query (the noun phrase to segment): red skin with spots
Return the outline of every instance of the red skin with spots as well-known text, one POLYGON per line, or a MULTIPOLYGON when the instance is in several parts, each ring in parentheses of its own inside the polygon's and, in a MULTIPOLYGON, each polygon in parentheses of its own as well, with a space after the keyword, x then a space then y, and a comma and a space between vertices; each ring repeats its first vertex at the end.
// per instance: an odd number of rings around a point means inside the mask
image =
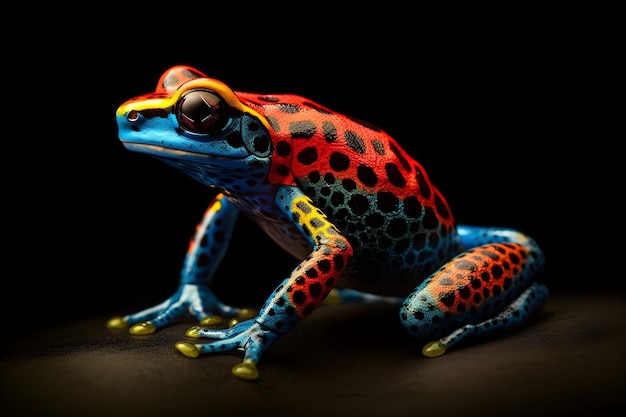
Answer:
POLYGON ((423 167, 401 148, 393 138, 378 128, 364 122, 334 112, 301 96, 287 94, 266 96, 256 94, 236 92, 237 96, 243 103, 265 115, 275 129, 275 133, 272 137, 274 151, 269 176, 270 182, 293 186, 297 186, 296 179, 304 179, 313 171, 337 173, 336 167, 331 166, 333 154, 340 153, 359 163, 350 163, 347 169, 339 172, 340 178, 358 179, 358 165, 365 165, 372 170, 378 179, 372 193, 390 192, 401 199, 411 196, 416 196, 421 205, 433 207, 439 215, 439 221, 449 227, 454 226, 454 220, 446 200, 431 183, 423 167), (343 138, 347 136, 370 138, 374 132, 382 152, 371 151, 372 147, 368 142, 363 152, 358 152, 354 147, 350 147, 343 138), (306 138, 293 137, 290 131, 290 126, 304 122, 313 122, 312 135, 306 138), (316 155, 314 162, 309 164, 303 162, 296 156, 308 149, 316 155), (324 133, 324 125, 329 122, 333 124, 335 141, 330 144, 324 133), (301 111, 294 113, 285 112, 281 107, 280 103, 301 106, 301 111), (289 175, 280 175, 281 166, 284 170, 289 175))
POLYGON ((529 255, 528 249, 519 245, 499 244, 494 244, 489 248, 482 248, 470 250, 458 256, 456 262, 447 264, 436 274, 428 288, 434 299, 439 300, 439 308, 443 311, 447 311, 455 315, 462 314, 471 309, 479 308, 484 300, 496 296, 509 289, 523 264, 529 255))

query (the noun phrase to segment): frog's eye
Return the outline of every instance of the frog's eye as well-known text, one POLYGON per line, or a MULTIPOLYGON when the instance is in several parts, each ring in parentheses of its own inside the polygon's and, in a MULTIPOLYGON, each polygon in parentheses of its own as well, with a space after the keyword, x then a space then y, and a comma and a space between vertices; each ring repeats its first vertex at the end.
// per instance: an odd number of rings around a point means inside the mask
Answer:
POLYGON ((223 127, 227 120, 224 103, 220 97, 214 93, 208 90, 193 90, 181 96, 177 104, 176 113, 180 127, 190 132, 200 134, 207 134, 223 127))

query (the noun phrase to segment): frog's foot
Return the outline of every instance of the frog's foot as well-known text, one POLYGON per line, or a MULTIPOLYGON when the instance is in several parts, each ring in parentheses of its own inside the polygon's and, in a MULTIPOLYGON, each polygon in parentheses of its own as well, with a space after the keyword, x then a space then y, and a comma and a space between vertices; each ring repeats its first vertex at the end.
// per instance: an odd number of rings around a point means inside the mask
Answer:
POLYGON ((257 368, 261 355, 280 335, 262 326, 254 320, 248 320, 238 323, 228 329, 206 329, 199 326, 191 327, 186 333, 187 337, 219 339, 217 341, 206 343, 196 343, 188 341, 180 341, 174 346, 187 357, 194 358, 204 354, 211 354, 239 350, 244 350, 244 359, 242 363, 235 365, 232 369, 232 373, 239 378, 251 380, 257 379, 259 375, 257 368))
POLYGON ((533 284, 501 312, 496 316, 481 322, 474 324, 467 324, 455 330, 443 338, 429 342, 422 348, 422 355, 429 357, 437 357, 443 355, 448 348, 468 337, 472 337, 506 329, 511 329, 520 325, 525 321, 531 313, 538 311, 544 306, 547 295, 547 288, 541 284, 533 284))
POLYGON ((223 321, 223 317, 233 317, 240 320, 254 316, 256 312, 250 309, 243 309, 227 306, 219 301, 206 285, 184 284, 179 289, 172 297, 157 305, 134 314, 121 317, 114 317, 108 320, 107 325, 108 329, 117 329, 130 327, 128 332, 134 335, 149 335, 170 324, 175 320, 182 317, 195 316, 199 322, 208 325, 214 325, 223 321), (217 312, 217 315, 213 315, 209 312, 217 312))

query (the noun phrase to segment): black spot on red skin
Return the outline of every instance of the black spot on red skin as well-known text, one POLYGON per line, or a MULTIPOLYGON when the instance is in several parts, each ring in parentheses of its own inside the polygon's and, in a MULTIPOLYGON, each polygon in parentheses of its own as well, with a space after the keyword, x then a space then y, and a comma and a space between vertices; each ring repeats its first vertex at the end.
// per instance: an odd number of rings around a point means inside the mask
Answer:
POLYGON ((276 152, 278 156, 282 157, 286 157, 290 155, 291 153, 291 147, 290 142, 282 140, 284 141, 279 141, 276 146, 276 152))
POLYGON ((360 164, 357 169, 357 178, 366 186, 370 187, 374 187, 378 182, 378 178, 374 170, 370 167, 364 164, 360 164))
POLYGON ((326 259, 321 259, 317 264, 317 266, 322 273, 326 273, 330 272, 332 266, 330 261, 326 259))
POLYGON ((307 147, 298 153, 297 158, 299 162, 306 166, 310 165, 316 162, 318 158, 318 156, 317 151, 315 147, 307 147))
POLYGON ((292 298, 295 304, 298 305, 302 305, 306 300, 306 295, 302 290, 298 290, 293 293, 292 298))
POLYGON ((338 152, 334 152, 330 155, 329 162, 330 166, 334 171, 339 172, 344 171, 348 169, 350 165, 350 158, 346 155, 342 153, 338 152))
POLYGON ((432 191, 421 168, 417 164, 414 168, 416 172, 416 178, 418 183, 419 191, 422 197, 427 200, 431 197, 432 191))
POLYGON ((314 283, 309 286, 309 294, 314 298, 318 298, 321 294, 323 289, 320 283, 314 283))
POLYGON ((471 276, 473 277, 470 277, 470 283, 473 289, 479 289, 482 285, 481 281, 475 277, 471 276))
POLYGON ((388 179, 391 184, 397 187, 401 188, 406 186, 406 180, 396 165, 392 163, 386 163, 385 166, 385 171, 388 179))
POLYGON ((501 278, 503 273, 503 269, 498 265, 493 265, 491 268, 491 275, 496 279, 497 279, 501 278))
POLYGON ((501 254, 505 254, 507 253, 506 249, 500 246, 496 245, 492 246, 494 250, 495 250, 501 253, 501 254))
POLYGON ((405 171, 410 171, 410 165, 406 159, 404 157, 397 147, 394 143, 390 143, 390 147, 392 151, 396 156, 400 162, 402 166, 405 171))
POLYGON ((463 286, 458 289, 459 296, 463 299, 467 300, 470 296, 471 295, 471 291, 467 286, 463 286))
POLYGON ((456 299, 454 292, 455 291, 451 291, 444 294, 440 301, 447 307, 451 307, 453 306, 456 299))
POLYGON ((281 166, 277 166, 276 171, 277 174, 283 177, 288 177, 290 174, 290 168, 284 165, 279 165, 281 166))
POLYGON ((503 285, 503 287, 505 291, 509 289, 511 287, 512 283, 512 279, 510 278, 505 278, 503 285))

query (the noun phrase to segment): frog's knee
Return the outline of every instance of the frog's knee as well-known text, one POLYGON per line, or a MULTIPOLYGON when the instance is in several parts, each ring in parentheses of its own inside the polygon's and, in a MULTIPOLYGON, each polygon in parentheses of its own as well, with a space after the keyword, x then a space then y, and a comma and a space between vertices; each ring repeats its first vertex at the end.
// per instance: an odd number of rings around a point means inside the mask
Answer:
POLYGON ((425 338, 429 340, 435 339, 442 326, 445 327, 445 323, 449 321, 445 314, 428 296, 424 291, 413 294, 403 302, 400 308, 399 315, 401 323, 412 336, 418 338, 425 338))

